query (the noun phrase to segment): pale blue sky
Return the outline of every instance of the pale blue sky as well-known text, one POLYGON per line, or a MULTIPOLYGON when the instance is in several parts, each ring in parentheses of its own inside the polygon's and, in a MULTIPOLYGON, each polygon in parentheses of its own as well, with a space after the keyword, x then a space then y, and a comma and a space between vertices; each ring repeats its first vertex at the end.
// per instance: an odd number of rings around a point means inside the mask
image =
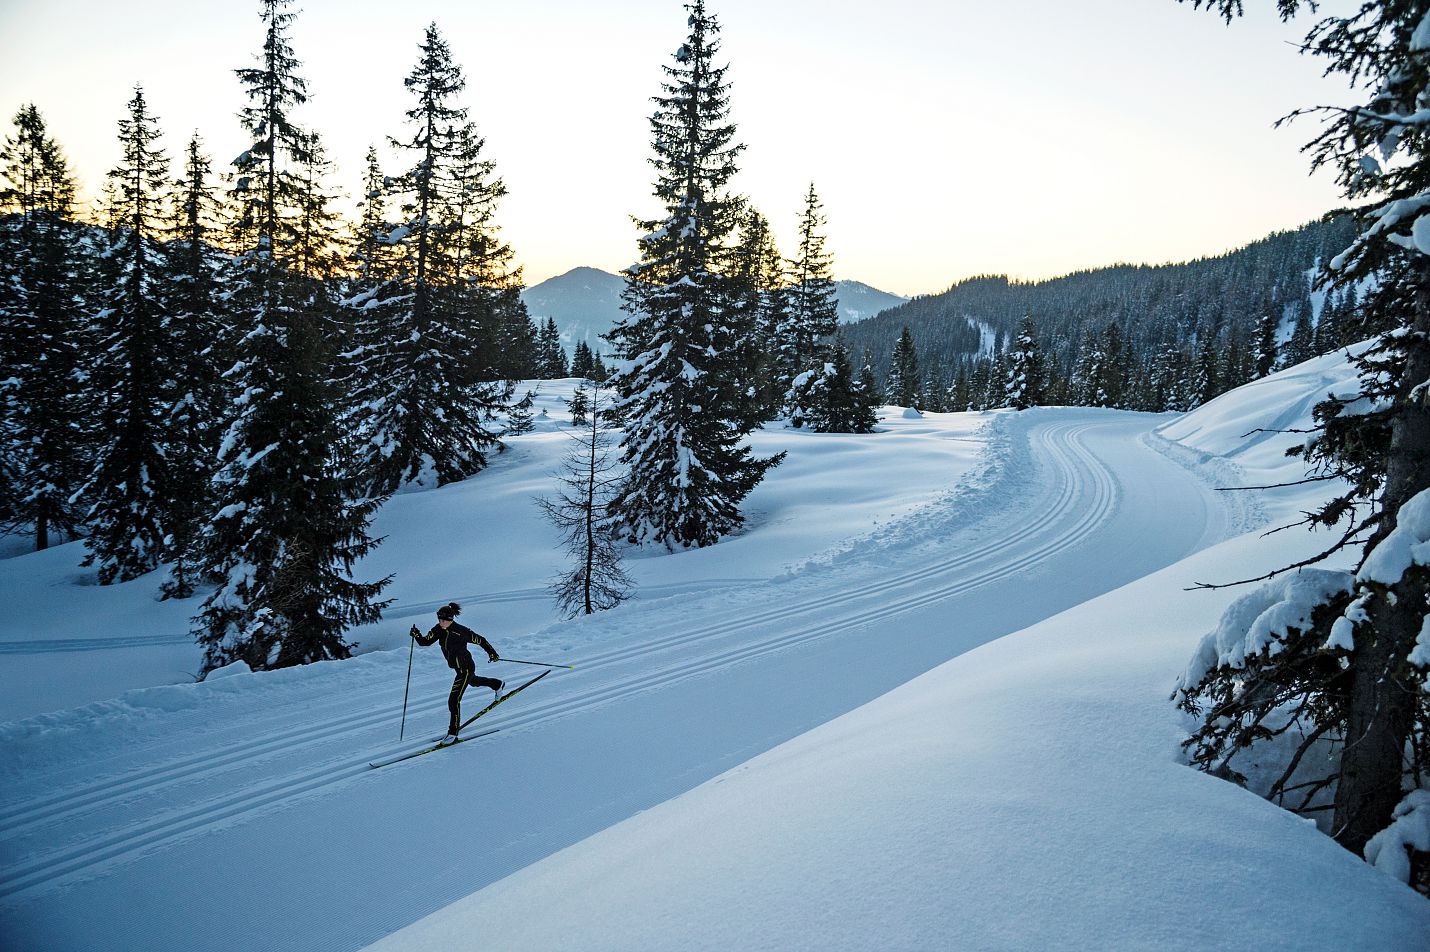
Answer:
MULTIPOLYGON (((1300 147, 1316 128, 1308 120, 1273 131, 1273 120, 1301 105, 1348 101, 1346 91, 1320 78, 1319 65, 1290 46, 1306 24, 1280 25, 1270 13, 1271 0, 1250 0, 1250 17, 1231 26, 1173 0, 1026 0, 1022 2, 781 0, 711 0, 721 21, 740 139, 748 145, 736 186, 771 218, 787 252, 805 188, 812 179, 825 203, 837 274, 905 294, 938 291, 962 276, 993 271, 1038 278, 1119 261, 1160 262, 1216 253, 1309 219, 1337 202, 1330 176, 1309 177, 1300 147)), ((647 120, 666 62, 685 34, 684 12, 676 0, 467 2, 456 0, 306 0, 291 36, 314 98, 297 118, 323 135, 339 167, 335 185, 356 193, 366 147, 399 132, 408 98, 402 85, 426 23, 436 20, 469 78, 465 100, 510 191, 497 217, 532 283, 582 264, 618 271, 636 254, 632 214, 653 215, 647 120)), ((7 121, 21 103, 34 101, 70 156, 87 194, 94 194, 119 155, 114 131, 135 82, 142 83, 174 157, 197 128, 220 168, 247 146, 233 115, 242 103, 233 68, 249 65, 262 40, 257 3, 244 0, 0 0, 0 107, 7 121)))

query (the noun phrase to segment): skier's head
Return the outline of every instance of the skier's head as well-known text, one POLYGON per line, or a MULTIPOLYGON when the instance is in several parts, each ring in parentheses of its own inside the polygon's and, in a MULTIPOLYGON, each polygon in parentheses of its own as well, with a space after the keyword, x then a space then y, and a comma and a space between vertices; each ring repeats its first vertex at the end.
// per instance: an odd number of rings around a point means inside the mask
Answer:
POLYGON ((455 617, 461 613, 461 606, 454 601, 443 606, 437 610, 437 614, 439 622, 451 622, 455 617))

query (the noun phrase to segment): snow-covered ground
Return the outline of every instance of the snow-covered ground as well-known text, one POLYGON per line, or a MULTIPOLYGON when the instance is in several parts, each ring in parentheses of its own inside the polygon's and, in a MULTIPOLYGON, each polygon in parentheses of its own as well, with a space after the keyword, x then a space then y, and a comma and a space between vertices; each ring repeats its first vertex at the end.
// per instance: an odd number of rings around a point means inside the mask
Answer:
MULTIPOLYGON (((525 383, 537 392, 535 431, 513 439, 481 477, 434 492, 397 495, 380 511, 371 531, 386 540, 357 570, 362 579, 396 575, 384 596, 396 599, 381 623, 349 633, 359 652, 406 646, 406 632, 412 621, 428 628, 436 606, 455 599, 469 608, 462 620, 511 644, 559 620, 545 585, 564 567, 555 531, 543 520, 534 499, 555 489, 553 475, 571 444, 566 403, 577 382, 570 380, 525 383)), ((889 412, 880 433, 866 438, 780 429, 755 434, 754 447, 761 456, 788 449, 789 457, 747 501, 747 531, 715 547, 681 554, 637 553, 627 562, 641 601, 732 589, 772 577, 948 494, 980 457, 984 419, 907 419, 889 412)), ((154 578, 101 587, 79 564, 85 553, 78 543, 0 561, 0 721, 69 708, 114 696, 125 689, 192 682, 203 657, 188 631, 200 599, 158 602, 154 578)), ((564 643, 580 643, 579 625, 558 634, 564 643)))
MULTIPOLYGON (((468 484, 394 498, 378 519, 388 541, 362 570, 398 573, 391 619, 358 635, 365 653, 353 660, 184 685, 163 677, 115 698, 143 675, 115 661, 129 653, 188 650, 176 643, 104 648, 78 639, 183 635, 148 595, 75 584, 74 552, 0 561, 0 676, 10 716, 47 711, 0 725, 0 946, 51 950, 459 948, 506 949, 1411 949, 1430 935, 1430 903, 1257 797, 1178 765, 1181 723, 1167 696, 1194 647, 1237 591, 1184 591, 1193 581, 1238 578, 1312 550, 1323 540, 1288 531, 1263 539, 1252 530, 1301 509, 1309 490, 1217 494, 1213 485, 1285 481, 1284 437, 1241 434, 1297 421, 1348 368, 1327 357, 1223 397, 1182 420, 1071 408, 907 419, 892 409, 872 437, 836 437, 777 430, 756 434, 757 452, 791 451, 751 499, 749 531, 707 551, 633 559, 642 598, 607 614, 559 623, 539 587, 560 565, 532 505, 562 452, 557 413, 468 484), (447 671, 433 651, 417 655, 406 743, 396 744, 409 624, 454 597, 506 655, 573 664, 490 716, 497 735, 378 771, 367 760, 429 738, 443 724, 447 671), (74 674, 92 683, 71 709, 9 697, 75 691, 58 683, 74 674)), ((483 672, 514 679, 535 670, 502 663, 483 672)))

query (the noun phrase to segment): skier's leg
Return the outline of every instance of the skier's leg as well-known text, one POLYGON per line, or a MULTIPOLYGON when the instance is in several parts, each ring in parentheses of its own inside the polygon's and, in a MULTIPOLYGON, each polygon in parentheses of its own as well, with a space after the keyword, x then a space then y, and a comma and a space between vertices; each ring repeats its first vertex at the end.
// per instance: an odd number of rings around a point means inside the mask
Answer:
POLYGON ((458 668, 448 700, 450 720, 449 725, 449 734, 455 734, 459 731, 460 719, 460 702, 468 683, 470 671, 458 668))
POLYGON ((469 673, 468 680, 468 684, 472 686, 486 687, 499 692, 504 685, 503 681, 476 675, 474 666, 469 673))

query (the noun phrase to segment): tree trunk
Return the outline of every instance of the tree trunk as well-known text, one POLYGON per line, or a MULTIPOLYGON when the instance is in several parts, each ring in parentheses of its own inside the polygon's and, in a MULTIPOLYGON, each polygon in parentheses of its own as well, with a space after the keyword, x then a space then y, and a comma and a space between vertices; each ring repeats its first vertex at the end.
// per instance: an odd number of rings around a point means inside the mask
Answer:
MULTIPOLYGON (((1424 620, 1427 593, 1424 573, 1410 571, 1387 592, 1377 594, 1369 607, 1372 624, 1358 628, 1353 665, 1347 734, 1335 804, 1334 835, 1339 843, 1360 855, 1368 839, 1390 824, 1394 807, 1400 802, 1405 750, 1413 719, 1417 683, 1406 663, 1424 620)), ((1372 548, 1395 528, 1400 506, 1430 486, 1430 399, 1423 385, 1430 375, 1430 265, 1421 265, 1415 317, 1406 345, 1409 351, 1392 422, 1392 434, 1381 506, 1387 517, 1370 542, 1372 548)))

